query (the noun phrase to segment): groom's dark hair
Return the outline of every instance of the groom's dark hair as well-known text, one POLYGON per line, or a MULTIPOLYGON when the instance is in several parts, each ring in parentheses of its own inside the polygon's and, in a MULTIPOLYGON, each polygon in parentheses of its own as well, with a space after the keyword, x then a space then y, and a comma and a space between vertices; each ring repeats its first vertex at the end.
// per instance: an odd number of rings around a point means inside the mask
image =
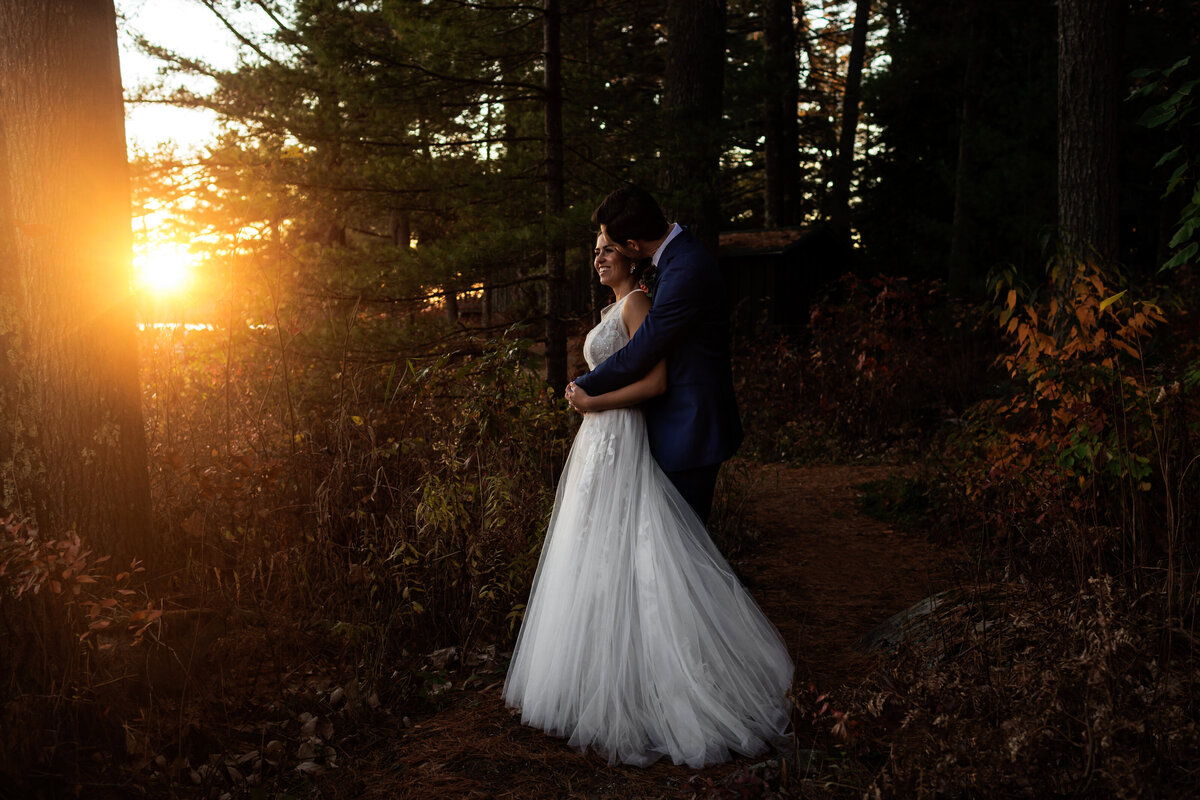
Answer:
POLYGON ((652 241, 659 239, 668 232, 668 223, 659 205, 649 193, 637 186, 629 185, 617 189, 608 195, 592 214, 592 224, 603 226, 609 239, 622 245, 629 240, 652 241))

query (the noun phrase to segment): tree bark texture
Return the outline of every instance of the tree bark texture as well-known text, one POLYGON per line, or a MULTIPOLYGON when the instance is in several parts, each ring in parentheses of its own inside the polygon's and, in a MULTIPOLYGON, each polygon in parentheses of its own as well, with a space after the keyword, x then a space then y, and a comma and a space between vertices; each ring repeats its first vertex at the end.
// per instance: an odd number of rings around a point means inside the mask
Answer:
MULTIPOLYGON (((34 434, 42 461, 40 480, 47 501, 36 522, 52 536, 73 528, 99 551, 122 557, 150 555, 149 485, 136 358, 134 317, 130 287, 130 200, 113 0, 61 0, 33 3, 22 0, 0 0, 0 164, 7 168, 0 203, 12 213, 0 219, 0 226, 13 227, 12 242, 0 251, 5 292, 0 297, 0 320, 15 325, 25 347, 18 367, 33 395, 22 397, 38 427, 34 434)), ((11 375, 4 374, 6 392, 13 390, 11 375)))
POLYGON ((721 225, 719 168, 720 164, 725 50, 725 0, 668 0, 667 63, 664 83, 665 137, 667 144, 663 174, 664 198, 668 213, 681 223, 690 225, 693 233, 715 253, 721 225))
MULTIPOLYGON (((955 174, 953 215, 949 259, 948 281, 951 292, 960 296, 966 294, 970 281, 970 254, 968 248, 972 219, 968 202, 976 119, 976 106, 981 88, 978 84, 981 53, 978 47, 968 45, 962 88, 958 137, 958 148, 955 174)), ((968 44, 975 41, 979 0, 965 0, 961 7, 968 44)))
POLYGON ((35 390, 28 349, 28 334, 19 316, 22 282, 18 269, 17 228, 11 204, 12 177, 7 158, 8 149, 4 118, 0 116, 0 517, 13 514, 22 519, 44 518, 46 512, 43 461, 37 436, 38 426, 32 403, 35 390))
POLYGON ((1118 6, 1115 0, 1060 0, 1058 12, 1058 218, 1060 233, 1068 246, 1083 254, 1094 254, 1105 264, 1114 263, 1118 255, 1117 151, 1117 28, 1118 6))
POLYGON ((799 223, 799 150, 798 113, 799 100, 798 67, 796 49, 797 42, 792 0, 765 0, 763 7, 764 45, 764 101, 765 223, 767 227, 799 223))
POLYGON ((392 208, 390 212, 390 232, 393 245, 406 251, 411 250, 411 239, 412 235, 411 214, 407 209, 392 208))
POLYGON ((859 115, 861 78, 865 59, 866 40, 869 25, 871 6, 870 0, 857 0, 843 99, 842 125, 831 188, 830 224, 839 236, 848 237, 850 232, 849 209, 857 127, 859 115))
POLYGON ((544 104, 546 177, 545 181, 546 269, 547 290, 546 297, 546 341, 547 381, 556 393, 561 393, 567 385, 566 327, 564 316, 566 309, 566 255, 561 230, 561 217, 565 207, 564 190, 564 153, 562 111, 562 86, 561 13, 560 0, 544 0, 544 104))

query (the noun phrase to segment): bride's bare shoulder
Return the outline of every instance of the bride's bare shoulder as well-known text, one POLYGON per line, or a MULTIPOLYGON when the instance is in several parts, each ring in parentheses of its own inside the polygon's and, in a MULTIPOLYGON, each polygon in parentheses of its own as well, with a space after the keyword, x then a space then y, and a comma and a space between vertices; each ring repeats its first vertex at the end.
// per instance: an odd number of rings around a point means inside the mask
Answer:
POLYGON ((644 314, 651 308, 651 301, 647 294, 641 289, 633 289, 627 296, 625 300, 625 310, 630 310, 644 314))
POLYGON ((651 302, 647 295, 642 290, 634 290, 628 294, 624 300, 624 304, 621 310, 622 320, 631 335, 635 332, 647 315, 651 307, 651 302))

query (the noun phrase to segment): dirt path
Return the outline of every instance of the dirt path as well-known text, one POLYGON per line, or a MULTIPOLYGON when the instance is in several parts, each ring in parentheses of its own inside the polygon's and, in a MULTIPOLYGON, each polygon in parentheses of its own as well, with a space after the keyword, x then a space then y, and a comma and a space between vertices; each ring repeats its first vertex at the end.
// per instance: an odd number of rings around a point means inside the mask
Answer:
POLYGON ((821 466, 797 468, 766 466, 756 469, 761 494, 757 522, 764 535, 753 553, 735 563, 743 580, 784 636, 797 666, 796 682, 815 683, 823 691, 859 681, 869 671, 871 660, 852 648, 855 641, 888 617, 949 586, 951 554, 929 543, 923 535, 903 532, 858 512, 855 486, 899 473, 896 467, 821 466))
MULTIPOLYGON (((818 466, 798 468, 756 465, 750 474, 758 496, 755 523, 763 536, 733 563, 754 596, 782 633, 797 665, 796 685, 816 684, 822 692, 858 682, 871 669, 871 659, 853 650, 853 643, 884 619, 947 585, 950 557, 918 535, 904 533, 862 515, 855 506, 855 486, 896 473, 893 467, 818 466)), ((372 745, 355 781, 340 784, 344 797, 399 798, 674 798, 689 796, 688 783, 697 771, 661 763, 646 769, 609 766, 593 754, 582 756, 559 740, 523 726, 500 700, 499 674, 489 684, 455 691, 448 708, 372 745)), ((706 769, 701 774, 716 781, 741 766, 737 762, 706 769)))

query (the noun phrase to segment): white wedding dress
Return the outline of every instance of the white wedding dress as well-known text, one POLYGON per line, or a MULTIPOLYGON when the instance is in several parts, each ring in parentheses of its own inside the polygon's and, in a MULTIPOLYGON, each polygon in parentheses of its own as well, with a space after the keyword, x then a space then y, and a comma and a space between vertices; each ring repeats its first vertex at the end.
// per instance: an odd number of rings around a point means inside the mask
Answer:
MULTIPOLYGON (((504 687, 504 702, 520 709, 522 722, 605 754, 610 763, 649 764, 664 755, 693 767, 729 760, 730 751, 753 756, 782 741, 791 711, 785 698, 794 669, 781 637, 740 583, 712 543, 703 524, 652 458, 640 409, 617 409, 585 414, 563 471, 531 594, 504 687)), ((592 369, 630 339, 621 318, 622 301, 610 305, 586 339, 583 353, 592 369)))

